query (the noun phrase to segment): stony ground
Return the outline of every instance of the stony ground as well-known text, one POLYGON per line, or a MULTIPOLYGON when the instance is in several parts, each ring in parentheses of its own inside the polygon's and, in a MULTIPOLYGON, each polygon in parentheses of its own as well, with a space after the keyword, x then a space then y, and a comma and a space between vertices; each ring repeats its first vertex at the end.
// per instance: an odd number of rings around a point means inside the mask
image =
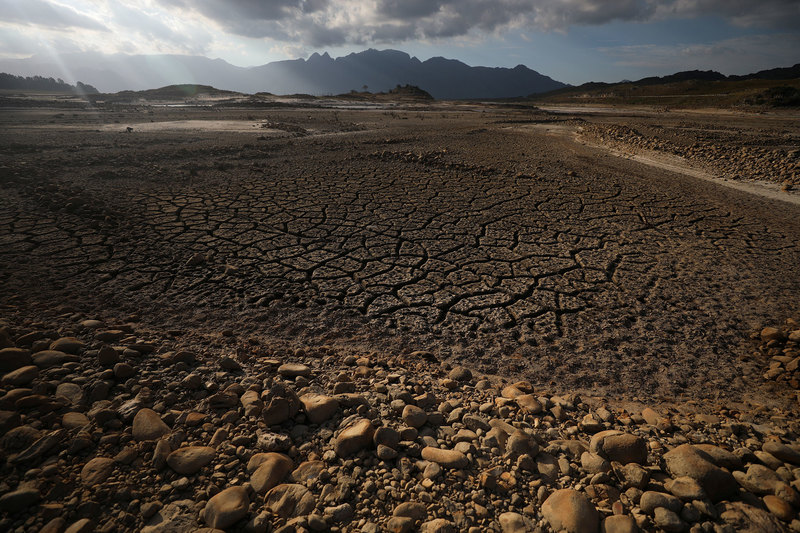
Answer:
POLYGON ((757 127, 745 127, 734 118, 732 123, 723 116, 714 121, 704 120, 682 116, 678 118, 652 117, 628 120, 623 123, 615 119, 608 123, 585 123, 577 124, 583 134, 608 146, 628 151, 655 151, 682 157, 691 165, 727 179, 747 181, 755 180, 780 184, 785 192, 800 186, 800 132, 795 128, 784 128, 781 120, 776 121, 764 116, 757 127))
POLYGON ((4 296, 0 328, 0 460, 0 531, 193 530, 204 526, 233 531, 424 531, 627 530, 800 530, 800 454, 797 419, 800 234, 796 207, 626 161, 537 126, 578 120, 526 110, 442 106, 378 111, 317 109, 183 110, 149 108, 100 111, 21 110, 0 114, 0 290, 4 296))
MULTIPOLYGON (((433 363, 429 352, 389 358, 380 353, 340 352, 326 345, 293 350, 275 349, 225 332, 198 352, 185 350, 181 336, 142 330, 130 323, 112 324, 67 312, 47 323, 32 324, 17 314, 0 328, 1 410, 0 530, 7 531, 191 531, 202 527, 233 531, 492 531, 517 532, 545 530, 604 531, 800 531, 800 451, 797 412, 763 408, 749 413, 704 401, 670 407, 617 408, 614 399, 549 394, 525 381, 486 379, 464 367, 433 363)), ((791 354, 797 367, 800 325, 791 319, 781 328, 765 328, 760 334, 763 357, 776 350, 791 354)))

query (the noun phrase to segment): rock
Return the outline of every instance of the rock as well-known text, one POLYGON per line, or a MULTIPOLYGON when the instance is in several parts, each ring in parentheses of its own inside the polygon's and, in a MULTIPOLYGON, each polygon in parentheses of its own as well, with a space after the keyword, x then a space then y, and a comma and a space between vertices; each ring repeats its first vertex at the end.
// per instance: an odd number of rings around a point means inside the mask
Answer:
POLYGON ((152 462, 153 466, 158 470, 160 470, 167 466, 167 458, 172 451, 170 443, 165 438, 157 442, 153 453, 152 462))
POLYGON ((790 522, 795 518, 796 514, 791 505, 774 495, 767 495, 763 497, 764 503, 768 510, 774 515, 785 522, 790 522))
POLYGON ((780 342, 785 341, 787 337, 785 332, 780 329, 772 327, 764 327, 760 333, 760 336, 763 342, 776 341, 780 342))
POLYGON ((397 451, 385 445, 379 444, 376 448, 376 456, 383 461, 388 461, 394 459, 399 455, 397 451))
POLYGON ((595 533, 599 531, 600 516, 597 510, 584 494, 571 489, 560 489, 551 494, 540 508, 545 519, 556 532, 564 530, 570 533, 595 533))
POLYGON ((299 376, 308 377, 311 375, 311 369, 307 365, 300 364, 287 363, 280 366, 277 371, 280 376, 287 378, 295 378, 299 376))
POLYGON ((739 471, 734 472, 734 477, 739 484, 747 490, 759 495, 773 494, 776 486, 781 480, 774 471, 762 465, 756 464, 751 464, 745 474, 739 471))
POLYGON ((265 404, 261 401, 259 393, 253 390, 249 390, 241 395, 240 401, 244 410, 245 416, 253 416, 257 417, 261 414, 265 404))
POLYGON ((539 446, 533 437, 520 430, 516 430, 506 439, 506 453, 514 457, 527 454, 534 458, 539 452, 539 446))
POLYGON ((411 427, 419 428, 427 422, 428 417, 424 410, 414 405, 406 405, 403 410, 402 414, 402 418, 405 424, 411 427))
POLYGON ((262 494, 281 483, 294 468, 294 463, 288 456, 278 453, 261 454, 260 463, 251 476, 250 482, 256 493, 262 494))
POLYGON ((58 517, 51 520, 45 524, 39 532, 40 533, 62 533, 64 530, 66 525, 66 521, 63 517, 58 517))
POLYGON ((25 511, 41 499, 41 495, 39 490, 34 488, 22 488, 12 492, 8 492, 0 496, 0 512, 6 512, 14 514, 25 511))
POLYGON ((325 468, 325 463, 322 461, 307 461, 302 463, 290 474, 289 479, 295 483, 304 484, 308 481, 316 479, 325 468))
POLYGON ((560 469, 557 458, 548 453, 540 452, 535 458, 536 469, 540 474, 551 481, 557 479, 560 474, 560 469))
POLYGON ((647 464, 647 446, 645 441, 640 437, 614 430, 607 430, 595 434, 590 441, 590 450, 604 457, 613 462, 618 462, 622 464, 635 463, 643 465, 647 464))
POLYGON ((96 525, 94 521, 88 518, 84 518, 78 520, 68 527, 63 533, 91 533, 95 531, 96 525))
POLYGON ((290 436, 284 434, 268 432, 257 432, 257 446, 258 448, 267 452, 281 452, 289 450, 292 445, 292 440, 290 436))
POLYGON ((145 525, 139 533, 161 533, 169 531, 197 531, 197 524, 198 514, 194 500, 177 500, 165 506, 154 515, 145 525))
POLYGON ((69 355, 63 352, 54 350, 44 350, 34 354, 32 357, 32 363, 41 369, 44 369, 62 365, 67 362, 77 362, 79 358, 73 355, 69 355))
POLYGON ((602 524, 602 533, 637 533, 639 529, 633 517, 629 515, 613 515, 605 518, 602 524))
POLYGON ((240 520, 247 516, 250 501, 247 490, 241 486, 235 486, 226 489, 220 492, 211 498, 206 505, 203 512, 203 519, 206 524, 212 528, 223 529, 228 528, 240 520))
POLYGON ((77 355, 84 347, 84 343, 74 337, 62 337, 51 343, 49 347, 50 350, 59 351, 64 353, 77 355))
POLYGON ((423 503, 415 502, 405 502, 398 505, 393 511, 393 516, 398 517, 406 517, 411 518, 413 522, 423 521, 427 515, 427 508, 423 503))
POLYGON ((4 433, 21 424, 20 414, 16 411, 12 411, 0 410, 0 432, 4 433))
POLYGON ((324 516, 326 521, 340 524, 345 523, 349 523, 352 519, 354 515, 354 509, 348 502, 334 507, 328 507, 324 509, 324 516))
POLYGON ((281 484, 269 490, 265 497, 265 506, 282 518, 287 519, 309 514, 314 509, 316 504, 314 495, 303 486, 298 484, 281 484))
POLYGON ((762 450, 770 454, 784 462, 796 465, 800 465, 800 452, 797 450, 777 441, 766 441, 762 447, 762 450))
POLYGON ((371 445, 372 443, 375 430, 370 420, 366 419, 357 419, 349 426, 340 432, 335 440, 334 447, 336 454, 340 457, 345 457, 353 454, 371 445))
POLYGON ((581 467, 587 472, 591 474, 595 474, 603 472, 609 472, 612 468, 610 463, 598 454, 588 452, 584 452, 581 456, 580 460, 581 462, 581 467))
POLYGON ((80 475, 82 482, 88 486, 93 486, 104 482, 111 474, 113 470, 115 462, 112 458, 96 457, 88 462, 82 469, 80 475))
POLYGON ((262 417, 267 425, 278 425, 283 423, 294 417, 299 411, 302 406, 302 403, 292 388, 283 384, 276 384, 269 390, 264 399, 265 406, 262 411, 262 417))
POLYGON ((661 507, 657 507, 654 511, 654 524, 659 528, 665 531, 677 533, 688 529, 687 526, 674 511, 661 507))
POLYGON ((525 533, 531 530, 526 523, 525 519, 521 514, 513 512, 505 512, 500 515, 498 519, 503 533, 525 533))
POLYGON ((31 365, 32 360, 30 351, 25 349, 11 347, 0 350, 0 373, 6 373, 18 369, 22 367, 31 365))
POLYGON ((642 494, 639 504, 639 506, 643 512, 652 516, 657 507, 661 507, 666 508, 674 512, 679 512, 683 504, 678 498, 672 495, 664 493, 652 491, 647 491, 642 494))
POLYGON ((309 393, 300 397, 308 419, 313 424, 321 424, 333 417, 340 405, 336 399, 326 395, 313 393, 309 393))
POLYGON ((132 434, 134 439, 138 441, 143 441, 156 440, 165 435, 169 434, 170 429, 156 412, 147 408, 143 408, 138 411, 133 420, 132 434))
POLYGON ((727 502, 718 506, 720 511, 720 521, 732 529, 729 530, 739 533, 760 533, 781 532, 786 530, 785 526, 774 516, 770 513, 742 502, 727 502))
POLYGON ((80 405, 84 403, 85 397, 83 390, 79 385, 72 383, 62 383, 57 386, 55 394, 56 397, 64 398, 68 400, 71 405, 80 405))
POLYGON ((123 381, 128 379, 132 377, 136 374, 136 370, 129 363, 121 362, 114 365, 113 371, 115 378, 119 381, 123 381))
POLYGON ((120 362, 120 358, 118 352, 112 347, 107 345, 103 345, 98 352, 98 361, 101 366, 109 368, 120 362))
POLYGON ((620 463, 613 463, 612 466, 615 474, 622 484, 624 490, 633 487, 641 489, 645 488, 649 482, 650 478, 650 472, 636 463, 629 463, 625 465, 621 465, 620 463))
POLYGON ((185 475, 192 475, 208 464, 214 459, 216 452, 214 448, 202 446, 188 446, 177 449, 168 455, 167 460, 168 466, 178 473, 185 475))
POLYGON ((709 444, 698 444, 693 446, 694 448, 706 454, 715 465, 729 470, 729 471, 741 469, 743 467, 741 459, 734 454, 720 447, 709 444))
POLYGON ((439 518, 423 523, 420 528, 420 533, 456 533, 457 531, 456 526, 444 518, 439 518))
POLYGON ((22 387, 29 384, 39 376, 39 368, 35 364, 18 368, 5 374, 0 381, 4 385, 8 385, 18 387, 22 387))
POLYGON ((455 381, 467 382, 472 379, 472 372, 467 368, 463 366, 456 366, 448 373, 448 378, 455 381))
POLYGON ((412 533, 414 526, 414 520, 410 518, 402 516, 393 516, 386 522, 386 530, 391 533, 412 533))
POLYGON ((737 493, 737 487, 732 475, 713 464, 710 456, 688 444, 683 444, 666 453, 662 458, 664 469, 674 477, 687 476, 697 481, 712 501, 720 501, 737 493))
POLYGON ((685 477, 679 477, 673 480, 668 480, 665 484, 666 489, 675 496, 684 501, 702 500, 706 498, 707 496, 704 490, 696 480, 692 478, 684 476, 685 477))
POLYGON ((90 424, 90 421, 87 416, 82 413, 74 412, 70 412, 64 414, 62 418, 62 426, 67 429, 73 429, 82 428, 90 424))
POLYGON ((422 449, 422 458, 428 461, 434 462, 445 468, 460 469, 466 468, 469 464, 469 460, 462 452, 427 446, 422 449))
POLYGON ((239 362, 229 356, 223 356, 219 361, 220 368, 227 371, 236 372, 242 371, 242 368, 239 362))
POLYGON ((376 429, 373 438, 374 443, 376 446, 383 445, 393 449, 396 449, 400 441, 400 435, 397 430, 387 427, 381 427, 376 429))
POLYGON ((521 409, 530 414, 538 414, 544 412, 544 407, 540 401, 532 394, 523 394, 515 397, 515 400, 521 409))
POLYGON ((527 394, 532 394, 534 391, 533 387, 530 382, 526 381, 521 381, 505 387, 502 391, 501 394, 503 398, 514 399, 520 396, 527 394))

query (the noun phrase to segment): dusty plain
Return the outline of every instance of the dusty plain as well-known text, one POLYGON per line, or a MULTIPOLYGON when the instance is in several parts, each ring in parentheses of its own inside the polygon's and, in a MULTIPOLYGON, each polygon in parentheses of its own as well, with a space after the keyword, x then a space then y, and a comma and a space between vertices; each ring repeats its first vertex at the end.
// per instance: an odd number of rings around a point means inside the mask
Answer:
MULTIPOLYGON (((796 445, 797 365, 788 368, 797 344, 785 336, 796 329, 800 288, 800 121, 797 112, 763 113, 643 108, 546 108, 469 103, 355 105, 347 102, 285 103, 259 107, 118 105, 105 108, 7 107, 0 114, 0 314, 11 349, 41 347, 61 337, 80 337, 82 350, 100 349, 91 318, 120 333, 106 338, 135 371, 137 356, 187 350, 213 366, 223 355, 238 360, 222 369, 232 373, 265 357, 268 365, 321 358, 317 370, 366 367, 360 357, 409 372, 416 396, 442 384, 436 378, 462 366, 499 387, 525 379, 536 393, 567 398, 564 409, 591 412, 600 404, 650 427, 654 440, 674 432, 677 426, 640 418, 641 407, 743 415, 750 422, 770 420, 779 438, 796 445), (125 354, 120 338, 136 333, 141 350, 125 354), (758 336, 765 325, 785 329, 774 339, 758 336)), ((140 528, 153 515, 123 504, 106 494, 122 515, 104 523, 107 528, 140 528)), ((455 522, 459 529, 514 531, 495 521, 505 506, 489 502, 490 516, 455 522)), ((555 527, 533 500, 514 503, 529 527, 555 527)), ((371 523, 358 506, 354 523, 323 514, 327 529, 358 532, 371 523)), ((33 532, 45 522, 36 508, 27 520, 5 514, 3 528, 33 532)), ((187 485, 168 477, 156 484, 165 506, 187 485)), ((128 380, 121 399, 140 398, 141 387, 162 385, 152 372, 138 385, 128 380)), ((162 404, 157 411, 175 427, 186 420, 162 404)), ((33 390, 46 396, 73 367, 33 390)), ((25 478, 24 468, 6 465, 14 471, 4 490, 25 478)), ((42 432, 61 426, 50 416, 33 429, 42 432)), ((309 383, 305 372, 287 375, 300 388, 309 383)), ((86 368, 79 382, 88 393, 94 374, 86 368)), ((613 415, 589 428, 618 428, 613 415)), ((208 395, 231 380, 217 373, 208 395)), ((647 530, 656 527, 644 512, 636 523, 647 530)), ((578 427, 557 415, 551 428, 578 427)), ((443 395, 464 377, 458 373, 447 380, 443 395)), ((65 516, 81 518, 79 502, 65 516)), ((91 453, 69 463, 83 468, 91 453)), ((229 485, 218 480, 209 498, 229 485)), ((206 422, 232 422, 209 413, 206 422)), ((8 395, 16 385, 7 379, 2 392, 8 395)), ((453 522, 452 511, 433 515, 453 522)), ((284 528, 284 516, 267 523, 284 528)))

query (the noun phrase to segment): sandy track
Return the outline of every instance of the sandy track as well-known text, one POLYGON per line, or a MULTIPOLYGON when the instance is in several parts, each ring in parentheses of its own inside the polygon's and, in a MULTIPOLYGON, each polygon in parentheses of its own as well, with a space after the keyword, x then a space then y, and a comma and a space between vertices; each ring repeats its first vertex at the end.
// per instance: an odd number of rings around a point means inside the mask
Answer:
MULTIPOLYGON (((790 315, 800 288, 800 231, 797 206, 773 202, 714 184, 611 156, 599 150, 542 133, 509 129, 509 123, 533 117, 511 113, 361 112, 302 110, 270 112, 270 120, 321 133, 297 138, 259 138, 259 133, 184 131, 104 132, 20 131, 0 136, 4 166, 0 199, 0 288, 19 307, 101 308, 112 317, 135 313, 140 321, 166 328, 232 329, 238 333, 305 343, 354 343, 382 351, 430 350, 439 358, 468 362, 484 372, 518 376, 566 390, 603 390, 626 397, 715 397, 776 399, 760 381, 761 370, 749 358, 749 334, 771 316, 790 315)), ((206 119, 202 111, 185 110, 158 117, 161 121, 206 119)), ((134 118, 129 114, 90 119, 121 127, 134 118)), ((249 120, 245 111, 213 120, 249 120)), ((54 119, 79 124, 82 116, 54 119)), ((25 114, 3 119, 20 124, 25 114)))

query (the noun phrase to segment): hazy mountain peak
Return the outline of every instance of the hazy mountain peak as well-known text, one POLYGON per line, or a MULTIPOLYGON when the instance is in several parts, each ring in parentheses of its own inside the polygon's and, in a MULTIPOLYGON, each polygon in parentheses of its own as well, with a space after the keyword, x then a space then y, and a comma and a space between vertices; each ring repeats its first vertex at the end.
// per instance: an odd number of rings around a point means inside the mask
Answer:
POLYGON ((339 94, 366 88, 373 92, 387 92, 399 85, 417 86, 439 99, 514 97, 554 90, 565 86, 522 65, 512 68, 471 67, 458 60, 437 57, 422 61, 400 50, 379 50, 372 48, 333 59, 327 52, 311 54, 307 59, 280 61, 249 68, 236 67, 223 60, 194 56, 169 55, 135 56, 121 54, 105 55, 74 53, 60 56, 63 69, 53 58, 39 57, 22 60, 0 60, 0 71, 27 76, 35 75, 59 77, 72 84, 78 80, 93 85, 103 92, 115 92, 123 90, 144 90, 171 85, 187 84, 210 85, 220 89, 249 93, 268 92, 275 94, 307 93, 316 95, 339 94))

